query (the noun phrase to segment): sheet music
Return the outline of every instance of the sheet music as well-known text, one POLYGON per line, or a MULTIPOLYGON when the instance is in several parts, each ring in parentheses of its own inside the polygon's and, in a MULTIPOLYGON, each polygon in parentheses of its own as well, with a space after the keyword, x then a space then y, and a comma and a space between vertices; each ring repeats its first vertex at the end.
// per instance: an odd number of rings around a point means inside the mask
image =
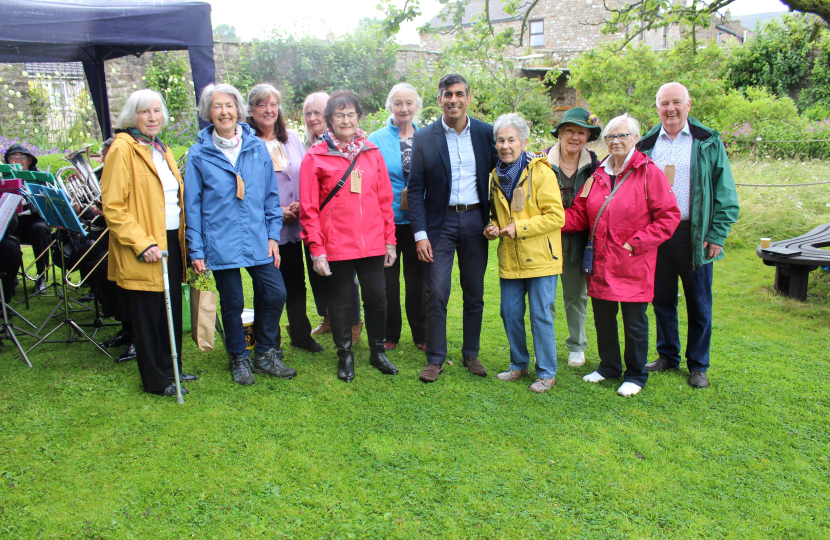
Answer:
POLYGON ((4 236, 7 228, 22 198, 20 195, 9 193, 4 193, 0 199, 0 239, 4 236))

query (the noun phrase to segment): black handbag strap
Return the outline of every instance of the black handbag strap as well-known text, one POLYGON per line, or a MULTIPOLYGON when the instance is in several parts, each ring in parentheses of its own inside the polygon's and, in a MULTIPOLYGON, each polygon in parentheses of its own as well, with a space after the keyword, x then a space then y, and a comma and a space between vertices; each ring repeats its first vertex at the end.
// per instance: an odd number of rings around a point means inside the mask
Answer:
POLYGON ((355 165, 360 154, 365 147, 364 145, 359 151, 341 179, 332 190, 320 206, 319 210, 321 211, 339 191, 343 186, 345 182, 351 173, 355 165))
POLYGON ((615 186, 601 207, 595 219, 594 225, 591 230, 590 241, 592 244, 594 239, 597 224, 604 210, 617 191, 630 174, 633 172, 633 168, 624 175, 622 179, 616 182, 615 186))

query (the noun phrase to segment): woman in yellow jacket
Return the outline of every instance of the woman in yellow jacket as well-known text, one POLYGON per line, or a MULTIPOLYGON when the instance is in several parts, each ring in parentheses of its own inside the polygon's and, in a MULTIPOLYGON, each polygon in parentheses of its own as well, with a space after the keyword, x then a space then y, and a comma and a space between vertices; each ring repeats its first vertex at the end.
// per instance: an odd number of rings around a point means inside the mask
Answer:
POLYGON ((491 220, 483 232, 490 241, 500 237, 498 252, 501 298, 501 314, 510 346, 510 367, 497 375, 499 379, 512 382, 528 376, 529 360, 524 322, 526 295, 530 305, 530 319, 536 359, 536 380, 529 389, 537 393, 545 392, 554 385, 557 366, 554 320, 551 311, 556 295, 557 277, 562 271, 560 228, 564 225, 564 212, 557 180, 544 154, 532 155, 525 152, 530 127, 519 114, 507 114, 499 117, 493 125, 499 160, 491 175, 490 188, 490 208, 491 220))
MULTIPOLYGON (((172 153, 157 136, 169 117, 162 96, 153 90, 138 90, 130 95, 116 121, 116 135, 106 159, 101 182, 103 211, 109 230, 108 278, 125 290, 132 321, 139 370, 145 391, 175 397, 175 386, 170 383, 173 373, 161 264, 161 251, 168 250, 170 291, 177 351, 181 370, 182 318, 181 286, 184 266, 183 254, 185 223, 183 208, 183 184, 172 153)), ((181 374, 183 381, 196 380, 194 375, 181 374)))

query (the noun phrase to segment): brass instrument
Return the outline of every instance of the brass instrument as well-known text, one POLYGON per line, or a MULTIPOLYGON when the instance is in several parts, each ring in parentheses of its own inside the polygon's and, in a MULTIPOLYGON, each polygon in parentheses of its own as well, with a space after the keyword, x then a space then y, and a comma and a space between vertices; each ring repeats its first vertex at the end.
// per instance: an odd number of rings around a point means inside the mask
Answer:
MULTIPOLYGON (((64 158, 71 165, 60 169, 55 176, 59 188, 65 191, 73 203, 77 205, 75 209, 77 214, 81 215, 92 207, 99 208, 101 201, 101 188, 94 171, 90 164, 89 151, 90 144, 68 155, 64 158)), ((100 212, 92 211, 97 214, 100 212)))

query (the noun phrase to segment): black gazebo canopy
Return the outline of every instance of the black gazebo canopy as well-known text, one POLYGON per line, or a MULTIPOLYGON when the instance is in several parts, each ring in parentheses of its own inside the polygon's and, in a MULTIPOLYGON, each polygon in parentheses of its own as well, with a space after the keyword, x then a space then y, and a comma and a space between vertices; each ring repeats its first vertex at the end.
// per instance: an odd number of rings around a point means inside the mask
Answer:
POLYGON ((8 63, 31 62, 82 62, 101 129, 105 137, 112 133, 104 67, 105 60, 131 55, 139 56, 148 51, 173 50, 188 50, 197 100, 204 87, 214 81, 213 38, 210 14, 210 5, 204 2, 185 0, 48 0, 3 0, 0 4, 0 62, 8 63))

